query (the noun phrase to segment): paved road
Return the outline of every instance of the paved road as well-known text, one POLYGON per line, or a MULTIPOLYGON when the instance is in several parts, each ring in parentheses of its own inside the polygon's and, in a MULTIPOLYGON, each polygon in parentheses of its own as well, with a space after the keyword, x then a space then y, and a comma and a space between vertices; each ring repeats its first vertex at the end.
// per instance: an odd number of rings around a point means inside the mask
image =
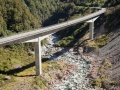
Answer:
POLYGON ((54 33, 58 31, 66 28, 67 27, 80 23, 84 22, 100 15, 104 13, 106 10, 107 9, 103 8, 97 12, 87 15, 83 17, 78 18, 73 20, 71 20, 61 23, 45 27, 31 31, 25 33, 17 34, 15 35, 2 38, 0 38, 0 45, 2 46, 12 44, 24 42, 29 40, 37 38, 41 36, 48 35, 46 34, 54 33))

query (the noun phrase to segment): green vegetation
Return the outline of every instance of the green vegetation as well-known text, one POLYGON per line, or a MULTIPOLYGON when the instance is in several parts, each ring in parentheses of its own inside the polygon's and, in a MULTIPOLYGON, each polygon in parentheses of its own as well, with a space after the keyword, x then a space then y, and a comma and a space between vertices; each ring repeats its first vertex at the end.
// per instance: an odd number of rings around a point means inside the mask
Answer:
POLYGON ((11 49, 7 48, 9 49, 0 48, 0 71, 5 71, 6 72, 12 69, 14 69, 13 65, 14 66, 16 64, 20 64, 21 66, 25 66, 24 65, 32 63, 34 60, 33 56, 28 55, 30 56, 27 55, 29 54, 22 49, 17 49, 13 48, 15 49, 11 49))
POLYGON ((92 82, 92 86, 102 87, 101 86, 101 82, 98 80, 93 80, 92 82))
POLYGON ((35 28, 39 28, 43 21, 49 18, 52 14, 52 13, 57 7, 59 3, 59 0, 0 0, 0 22, 1 20, 0 25, 0 37, 2 36, 6 36, 12 34, 25 31, 28 30, 34 29, 35 28))
POLYGON ((98 37, 95 41, 95 42, 98 46, 99 47, 106 45, 108 42, 108 36, 106 35, 102 35, 98 37))
POLYGON ((104 34, 102 35, 101 35, 94 40, 87 40, 85 44, 87 47, 92 47, 96 49, 97 49, 107 44, 108 42, 108 36, 104 34))
POLYGON ((98 7, 96 6, 103 6, 107 0, 62 0, 60 1, 68 3, 73 2, 77 5, 90 7, 94 6, 98 7))
POLYGON ((59 33, 60 39, 60 41, 55 45, 58 46, 63 46, 61 47, 68 46, 74 46, 74 44, 78 43, 80 38, 82 38, 88 31, 87 32, 88 28, 88 23, 83 23, 85 24, 81 24, 70 27, 66 29, 66 33, 62 32, 59 33), (79 27, 80 26, 82 27, 79 27))
POLYGON ((12 75, 10 80, 8 79, 9 80, 5 79, 5 76, 7 75, 4 75, 0 74, 0 87, 3 87, 1 86, 6 85, 10 83, 15 81, 13 76, 12 75))
POLYGON ((24 0, 25 3, 29 9, 32 14, 38 19, 40 24, 41 24, 45 21, 44 20, 48 19, 57 8, 59 5, 59 0, 24 0))
POLYGON ((40 87, 42 90, 46 88, 45 87, 48 81, 47 80, 47 79, 39 77, 35 77, 33 82, 34 86, 33 84, 34 88, 35 86, 36 85, 40 87))
POLYGON ((47 42, 47 38, 46 38, 42 40, 41 43, 42 46, 46 44, 47 42))
POLYGON ((25 5, 23 1, 23 0, 0 0, 0 21, 3 21, 1 22, 0 23, 0 36, 5 36, 11 34, 20 32, 25 30, 29 30, 34 28, 38 28, 39 27, 37 19, 31 14, 29 10, 25 5))

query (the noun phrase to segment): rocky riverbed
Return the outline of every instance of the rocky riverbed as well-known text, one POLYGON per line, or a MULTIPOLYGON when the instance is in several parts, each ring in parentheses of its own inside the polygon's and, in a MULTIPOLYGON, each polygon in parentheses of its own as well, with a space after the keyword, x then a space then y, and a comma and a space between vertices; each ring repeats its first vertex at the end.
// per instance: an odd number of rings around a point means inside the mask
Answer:
POLYGON ((48 39, 48 43, 44 46, 42 48, 42 55, 46 57, 52 59, 50 60, 62 61, 68 63, 73 64, 77 66, 77 68, 72 71, 70 75, 68 75, 65 79, 58 83, 54 83, 55 81, 53 82, 54 84, 52 88, 54 90, 100 90, 98 89, 94 89, 89 86, 89 78, 87 77, 91 77, 90 76, 95 78, 97 77, 97 73, 96 71, 98 70, 99 66, 100 61, 101 62, 100 58, 99 58, 95 55, 88 53, 90 54, 85 54, 79 55, 78 53, 80 50, 82 54, 83 53, 81 49, 82 49, 84 48, 80 47, 77 49, 76 50, 72 48, 68 47, 63 48, 61 47, 55 47, 53 46, 58 40, 57 36, 54 34, 50 36, 46 39, 48 39), (98 65, 96 65, 97 63, 98 65))

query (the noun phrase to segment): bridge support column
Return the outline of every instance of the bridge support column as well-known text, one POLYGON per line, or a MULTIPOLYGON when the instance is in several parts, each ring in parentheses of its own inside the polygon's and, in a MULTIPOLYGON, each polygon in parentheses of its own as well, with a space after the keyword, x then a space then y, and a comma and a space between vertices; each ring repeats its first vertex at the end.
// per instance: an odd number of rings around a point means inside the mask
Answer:
POLYGON ((39 36, 38 41, 39 42, 35 42, 35 59, 36 71, 36 75, 38 75, 42 74, 42 66, 41 53, 41 40, 39 36))
POLYGON ((89 27, 90 35, 89 33, 89 37, 92 41, 94 37, 94 21, 92 22, 90 22, 89 27))

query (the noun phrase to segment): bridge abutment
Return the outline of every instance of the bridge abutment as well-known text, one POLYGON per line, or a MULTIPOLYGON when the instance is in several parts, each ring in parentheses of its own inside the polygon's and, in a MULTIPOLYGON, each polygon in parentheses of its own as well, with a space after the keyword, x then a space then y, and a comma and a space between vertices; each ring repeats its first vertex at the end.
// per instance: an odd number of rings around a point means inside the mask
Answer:
POLYGON ((42 65, 41 52, 41 48, 42 50, 41 45, 41 40, 39 36, 38 41, 39 42, 35 42, 35 59, 36 71, 36 75, 38 75, 42 74, 42 65))

